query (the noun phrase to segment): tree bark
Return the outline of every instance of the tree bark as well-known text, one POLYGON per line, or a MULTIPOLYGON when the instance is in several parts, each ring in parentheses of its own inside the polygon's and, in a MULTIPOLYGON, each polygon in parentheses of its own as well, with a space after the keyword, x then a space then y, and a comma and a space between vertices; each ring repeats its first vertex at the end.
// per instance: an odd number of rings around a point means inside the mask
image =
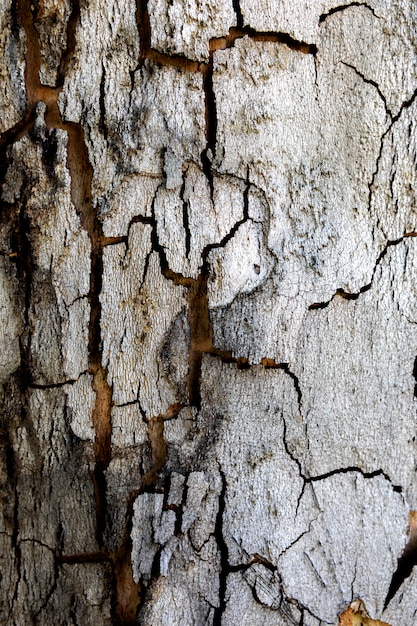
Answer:
POLYGON ((362 624, 417 624, 416 470, 417 290, 416 210, 417 16, 413 0, 373 0, 343 4, 335 0, 186 0, 4 0, 0 6, 1 37, 0 146, 1 211, 0 256, 1 553, 2 561, 0 623, 15 625, 72 625, 215 626, 362 624))

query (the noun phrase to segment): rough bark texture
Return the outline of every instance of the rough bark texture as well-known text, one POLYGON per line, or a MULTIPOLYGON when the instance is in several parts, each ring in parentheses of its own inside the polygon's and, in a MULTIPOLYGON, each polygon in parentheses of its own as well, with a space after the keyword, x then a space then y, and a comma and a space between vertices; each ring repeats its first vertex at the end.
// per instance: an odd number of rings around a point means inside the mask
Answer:
POLYGON ((416 468, 417 288, 416 210, 417 16, 414 0, 373 0, 343 4, 333 0, 93 0, 2 0, 0 7, 1 86, 0 127, 1 228, 0 232, 1 574, 0 623, 14 625, 246 626, 395 625, 417 625, 416 528, 417 493, 416 468))

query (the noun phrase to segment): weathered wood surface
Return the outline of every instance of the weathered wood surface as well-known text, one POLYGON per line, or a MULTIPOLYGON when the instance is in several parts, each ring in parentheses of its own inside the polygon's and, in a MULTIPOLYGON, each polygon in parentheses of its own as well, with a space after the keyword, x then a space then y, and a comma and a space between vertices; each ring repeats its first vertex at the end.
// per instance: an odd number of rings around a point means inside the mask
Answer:
POLYGON ((417 324, 416 175, 417 16, 414 0, 354 2, 287 0, 62 0, 2 0, 0 7, 1 86, 0 93, 0 163, 2 220, 0 232, 1 574, 0 623, 19 626, 140 624, 147 626, 323 625, 328 624, 417 624, 415 553, 417 324))

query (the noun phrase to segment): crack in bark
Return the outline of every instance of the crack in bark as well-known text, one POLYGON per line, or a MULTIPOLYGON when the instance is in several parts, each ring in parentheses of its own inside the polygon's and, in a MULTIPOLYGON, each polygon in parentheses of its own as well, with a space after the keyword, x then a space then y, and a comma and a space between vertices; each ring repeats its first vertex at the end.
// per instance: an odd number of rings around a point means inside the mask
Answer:
POLYGON ((319 16, 319 24, 323 23, 328 17, 336 13, 341 12, 349 8, 354 7, 363 7, 369 10, 376 18, 380 19, 380 16, 377 15, 372 7, 365 2, 359 2, 355 1, 350 3, 331 8, 327 13, 324 13, 319 16))
POLYGON ((244 24, 244 22, 239 0, 232 0, 233 8, 236 15, 236 27, 240 29, 241 28, 243 28, 244 24))
POLYGON ((329 300, 321 302, 313 303, 309 305, 308 310, 314 310, 327 308, 335 298, 337 296, 338 296, 346 300, 357 300, 359 296, 372 288, 375 275, 377 268, 387 253, 390 247, 400 244, 404 239, 417 237, 417 232, 412 231, 404 234, 403 236, 397 239, 388 241, 376 260, 370 282, 360 288, 358 292, 347 292, 342 288, 336 290, 329 300))
POLYGON ((379 96, 383 102, 387 115, 393 120, 393 114, 389 108, 386 99, 377 82, 371 79, 366 78, 364 74, 357 69, 354 65, 347 63, 341 60, 340 63, 353 70, 365 83, 373 86, 376 90, 379 96))
MULTIPOLYGON (((24 118, 0 137, 0 149, 4 149, 27 133, 34 124, 36 103, 41 100, 48 106, 45 118, 48 127, 60 128, 68 132, 68 167, 71 177, 71 196, 84 228, 89 235, 92 249, 89 298, 91 307, 89 339, 89 371, 93 376, 93 386, 96 396, 93 418, 96 434, 94 446, 96 461, 95 473, 97 513, 97 535, 100 552, 74 555, 60 555, 56 563, 112 562, 116 589, 114 617, 124 624, 134 624, 138 610, 140 585, 134 584, 131 567, 131 545, 127 539, 115 553, 105 552, 103 539, 106 509, 106 488, 105 471, 111 459, 111 423, 112 391, 107 381, 107 371, 102 365, 101 332, 100 328, 101 308, 99 297, 102 287, 103 261, 103 246, 129 242, 127 237, 104 237, 100 223, 92 207, 91 187, 92 171, 81 125, 62 121, 57 104, 57 99, 76 45, 75 33, 80 17, 80 0, 73 0, 71 13, 67 27, 67 44, 60 63, 56 88, 42 86, 39 79, 40 61, 39 41, 28 0, 18 2, 19 16, 27 34, 28 44, 25 75, 28 105, 24 118)), ((237 39, 247 36, 255 41, 283 43, 292 49, 307 54, 317 54, 317 46, 294 40, 287 33, 259 32, 244 26, 239 0, 232 0, 236 16, 236 28, 231 28, 227 36, 210 40, 210 63, 193 62, 182 55, 169 55, 152 49, 147 0, 136 0, 136 14, 140 43, 139 68, 146 58, 163 65, 178 67, 186 71, 202 73, 206 105, 206 147, 200 158, 213 195, 212 159, 216 149, 216 105, 213 84, 213 55, 216 50, 232 47, 237 39)), ((201 361, 205 353, 236 363, 238 367, 250 367, 245 357, 236 358, 213 347, 212 331, 207 298, 208 256, 211 250, 225 246, 248 218, 249 175, 246 176, 244 219, 238 221, 220 242, 204 248, 202 272, 197 279, 187 278, 169 268, 165 252, 157 238, 157 226, 154 213, 152 218, 134 218, 129 226, 135 221, 152 224, 153 249, 158 253, 162 275, 176 284, 187 287, 191 344, 189 352, 189 371, 188 386, 190 403, 199 409, 201 402, 200 391, 201 361)), ((152 468, 142 476, 140 490, 129 497, 133 508, 133 499, 139 492, 152 488, 166 461, 167 445, 164 435, 164 421, 176 418, 184 404, 170 405, 166 413, 151 418, 147 424, 152 456, 152 468)), ((247 565, 230 566, 228 562, 228 548, 223 535, 223 520, 227 482, 221 469, 222 484, 215 533, 220 552, 221 568, 219 584, 219 607, 215 608, 214 624, 220 624, 226 604, 227 573, 261 563, 273 571, 277 568, 256 553, 247 565)), ((284 419, 284 445, 287 453, 297 464, 305 484, 325 479, 338 473, 359 472, 367 479, 380 475, 391 482, 383 470, 367 473, 359 468, 342 468, 314 477, 305 477, 301 471, 301 462, 290 453, 286 439, 286 424, 284 419)), ((371 287, 376 268, 389 247, 416 233, 410 233, 395 241, 389 241, 377 260, 370 283, 354 295, 338 290, 327 303, 312 304, 309 308, 325 308, 336 295, 349 299, 356 299, 371 287)), ((392 117, 377 83, 364 77, 355 67, 344 63, 377 89, 393 122, 381 139, 381 149, 370 185, 370 194, 378 169, 384 138, 403 110, 412 105, 417 93, 404 103, 396 116, 392 117)), ((289 365, 266 358, 259 363, 266 368, 282 369, 292 378, 300 407, 302 399, 298 378, 289 369, 289 365)), ((17 489, 15 485, 15 507, 14 544, 19 573, 14 595, 15 599, 21 574, 18 550, 17 489)), ((104 95, 105 65, 100 88, 100 120, 103 133, 106 140, 104 95)), ((365 3, 354 2, 334 9, 320 16, 320 24, 329 16, 350 6, 364 6, 376 16, 372 8, 365 3)), ((190 250, 190 236, 188 214, 184 213, 187 257, 190 250)), ((28 385, 36 389, 58 388, 75 380, 49 385, 28 385)), ((130 537, 133 510, 128 507, 130 519, 127 525, 130 537)), ((29 308, 30 285, 27 294, 26 322, 29 308)), ((26 278, 33 268, 22 266, 26 278)), ((394 491, 401 491, 401 487, 393 485, 394 491)), ((185 182, 180 193, 183 200, 185 182)))
POLYGON ((142 67, 145 60, 151 48, 151 32, 149 15, 148 10, 148 0, 136 0, 136 21, 139 38, 139 42, 140 48, 138 65, 131 73, 131 81, 135 72, 142 67))
POLYGON ((311 44, 295 39, 287 33, 279 31, 258 31, 248 26, 242 27, 231 27, 228 34, 220 37, 212 38, 209 43, 209 48, 211 53, 233 47, 236 40, 246 36, 257 42, 265 42, 280 43, 284 44, 292 50, 307 54, 316 55, 318 50, 316 44, 311 44))
POLYGON ((80 18, 80 0, 71 0, 72 10, 67 23, 66 34, 66 47, 62 54, 57 74, 57 86, 62 87, 64 83, 65 77, 72 59, 75 53, 76 45, 76 31, 80 18))
POLYGON ((390 477, 381 469, 370 472, 366 472, 362 469, 358 467, 352 466, 351 467, 337 468, 328 472, 319 475, 307 477, 306 479, 306 483, 311 483, 321 481, 333 476, 341 474, 356 473, 361 474, 363 478, 368 479, 374 478, 378 476, 382 476, 385 480, 389 482, 394 492, 398 493, 402 493, 403 489, 401 485, 394 485, 390 477))
POLYGON ((227 484, 226 477, 220 466, 219 470, 222 482, 222 488, 219 497, 219 504, 214 533, 220 554, 219 592, 219 605, 215 609, 213 619, 213 626, 221 626, 223 614, 226 608, 226 600, 227 578, 229 571, 229 550, 223 534, 223 518, 226 504, 225 497, 226 499, 227 484))
POLYGON ((398 558, 397 567, 392 577, 387 595, 384 604, 384 610, 386 609, 403 584, 411 574, 415 565, 417 565, 417 515, 416 511, 410 511, 410 528, 409 539, 401 556, 398 558))

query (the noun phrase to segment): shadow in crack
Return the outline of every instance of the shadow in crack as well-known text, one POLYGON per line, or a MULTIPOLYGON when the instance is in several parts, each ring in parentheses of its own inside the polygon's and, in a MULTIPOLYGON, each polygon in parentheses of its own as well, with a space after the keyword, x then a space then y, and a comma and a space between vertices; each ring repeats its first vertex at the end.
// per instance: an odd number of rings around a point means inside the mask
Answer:
POLYGON ((386 599, 385 598, 384 609, 385 609, 396 594, 404 582, 411 574, 414 566, 417 564, 417 511, 410 511, 410 522, 409 540, 402 555, 398 560, 397 568, 393 575, 386 599))

